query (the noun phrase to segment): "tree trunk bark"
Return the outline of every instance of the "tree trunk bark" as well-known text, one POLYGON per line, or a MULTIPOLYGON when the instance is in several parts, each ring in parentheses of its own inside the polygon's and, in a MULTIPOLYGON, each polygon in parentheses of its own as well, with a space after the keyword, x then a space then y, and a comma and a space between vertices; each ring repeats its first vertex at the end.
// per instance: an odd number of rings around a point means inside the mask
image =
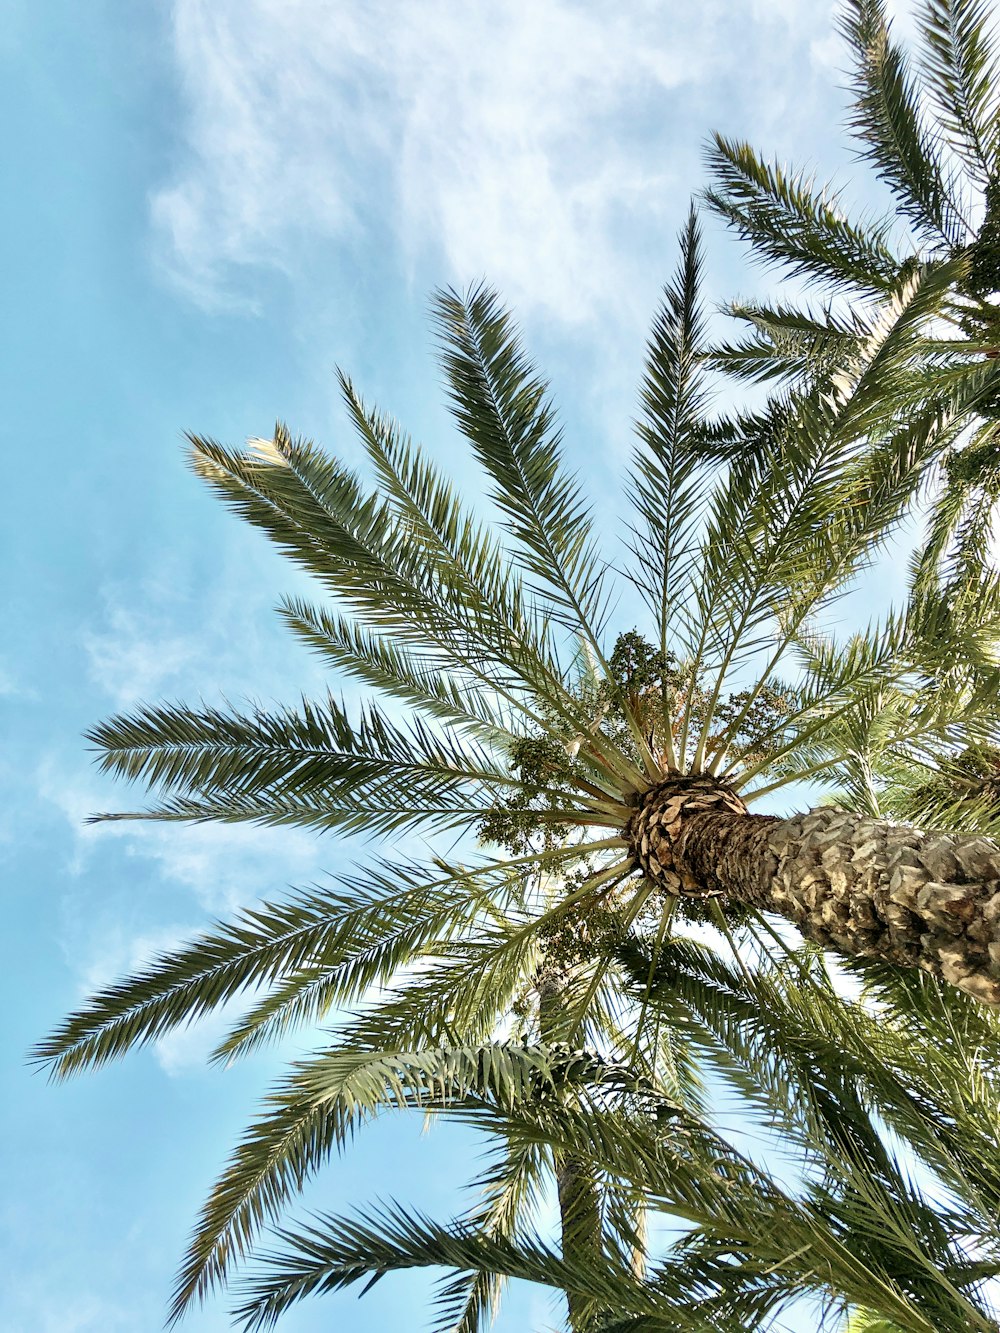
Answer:
MULTIPOLYGON (((601 1255, 601 1218, 596 1186, 592 1170, 580 1159, 567 1153, 556 1158, 556 1176, 559 1208, 562 1253, 565 1259, 588 1254, 598 1263, 601 1255)), ((588 1301, 567 1290, 568 1320, 572 1333, 584 1333, 590 1326, 588 1301)))
POLYGON ((647 1268, 648 1236, 649 1227, 648 1220, 648 1211, 644 1200, 640 1197, 636 1199, 634 1224, 635 1232, 635 1242, 631 1250, 631 1267, 633 1275, 639 1283, 645 1281, 647 1268))
MULTIPOLYGON (((602 1224, 599 1192, 593 1169, 575 1155, 555 1153, 555 1170, 560 1221, 561 1250, 564 1258, 585 1255, 599 1265, 602 1255, 602 1224)), ((566 1012, 565 985, 560 968, 544 966, 538 981, 540 1038, 545 1042, 564 1041, 566 1037, 563 1020, 566 1012)), ((571 1333, 585 1333, 590 1326, 589 1302, 567 1290, 568 1322, 571 1333)))
POLYGON ((639 869, 670 892, 697 896, 716 894, 786 917, 814 942, 848 955, 876 958, 899 966, 917 966, 991 1005, 1000 1005, 1000 847, 989 838, 960 834, 933 834, 832 808, 820 808, 786 819, 750 814, 734 792, 703 779, 672 782, 646 795, 627 829, 639 869))

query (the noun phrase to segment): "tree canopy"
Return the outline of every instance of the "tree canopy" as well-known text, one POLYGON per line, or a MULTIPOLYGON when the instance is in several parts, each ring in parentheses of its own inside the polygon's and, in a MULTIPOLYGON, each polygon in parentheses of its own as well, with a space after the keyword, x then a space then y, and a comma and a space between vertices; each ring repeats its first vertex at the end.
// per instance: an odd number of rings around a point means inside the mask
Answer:
POLYGON ((744 145, 716 139, 708 201, 768 260, 831 292, 823 312, 782 305, 732 308, 754 331, 742 344, 712 345, 701 301, 701 228, 693 211, 679 236, 680 260, 650 332, 626 487, 628 539, 612 553, 573 471, 549 386, 530 360, 512 316, 488 286, 438 292, 432 311, 456 435, 481 471, 490 514, 468 507, 440 465, 341 375, 346 417, 369 463, 366 477, 284 426, 238 450, 192 435, 191 466, 221 499, 317 581, 325 600, 285 599, 280 612, 290 631, 369 697, 351 706, 332 693, 286 706, 145 704, 91 731, 103 770, 148 789, 148 806, 95 818, 287 824, 381 840, 384 851, 325 883, 244 910, 96 994, 37 1049, 59 1077, 102 1064, 241 997, 245 1005, 215 1055, 229 1062, 300 1026, 316 1043, 273 1090, 205 1203, 175 1291, 174 1318, 258 1254, 261 1231, 363 1124, 390 1108, 416 1109, 478 1126, 494 1145, 469 1216, 444 1226, 400 1206, 283 1229, 244 1289, 238 1315, 246 1328, 268 1327, 294 1300, 411 1266, 445 1266, 440 1325, 470 1333, 485 1326, 507 1277, 531 1278, 567 1293, 572 1329, 760 1328, 791 1298, 815 1292, 862 1327, 997 1329, 982 1283, 998 1270, 995 1059, 1000 1037, 1000 819, 990 778, 998 748, 1000 581, 986 556, 998 367, 990 274, 998 131, 986 9, 974 3, 926 3, 921 90, 877 3, 849 0, 841 24, 856 57, 854 133, 896 199, 893 220, 848 222, 830 193, 764 163, 744 145), (830 631, 832 609, 878 559, 935 468, 947 478, 905 605, 850 635, 830 631), (796 1179, 783 1183, 712 1123, 710 1088, 726 1081, 796 1154, 796 1179), (762 409, 715 415, 709 377, 718 370, 777 386, 762 409), (822 950, 847 957, 867 989, 853 1001, 832 985, 822 950), (923 1191, 885 1134, 888 1127, 947 1193, 943 1204, 923 1191), (664 1256, 649 1247, 648 1210, 685 1228, 664 1256), (531 1231, 541 1198, 556 1189, 560 1243, 531 1231), (417 832, 432 850, 408 855, 417 832))

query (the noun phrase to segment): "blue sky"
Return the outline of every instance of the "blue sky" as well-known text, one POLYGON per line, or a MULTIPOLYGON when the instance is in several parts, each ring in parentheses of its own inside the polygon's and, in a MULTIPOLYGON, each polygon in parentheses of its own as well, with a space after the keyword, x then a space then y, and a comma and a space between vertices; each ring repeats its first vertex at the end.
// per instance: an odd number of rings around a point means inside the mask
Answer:
MULTIPOLYGON (((710 128, 746 136, 780 156, 850 175, 840 136, 839 51, 827 6, 794 0, 625 0, 614 6, 555 0, 466 5, 453 0, 180 0, 171 4, 2 0, 0 13, 6 202, 0 220, 5 260, 4 439, 5 476, 0 841, 5 896, 2 1133, 10 1154, 0 1215, 0 1327, 26 1333, 127 1333, 160 1327, 175 1265, 204 1192, 280 1062, 272 1053, 224 1074, 203 1064, 215 1033, 194 1028, 116 1066, 56 1088, 25 1067, 25 1050, 87 991, 229 908, 341 867, 359 849, 290 832, 236 829, 84 828, 85 814, 128 802, 92 769, 80 732, 102 716, 146 698, 287 698, 324 685, 315 663, 281 632, 271 607, 301 579, 199 487, 182 462, 185 428, 233 442, 269 432, 276 417, 352 457, 332 369, 342 364, 366 394, 397 414, 474 490, 477 482, 442 412, 424 313, 431 288, 489 277, 513 304, 562 406, 571 448, 611 532, 646 328, 674 261, 674 237, 701 178, 700 150, 710 128)), ((470 1138, 398 1121, 377 1126, 309 1198, 333 1209, 391 1193, 445 1217, 476 1157, 470 1138)), ((426 1284, 418 1277, 386 1280, 360 1303, 351 1294, 303 1306, 284 1323, 290 1333, 411 1327, 426 1284)), ((712 296, 747 294, 760 284, 735 244, 709 225, 712 296)), ((497 1329, 556 1326, 559 1317, 543 1293, 514 1292, 497 1329)), ((228 1328, 223 1301, 189 1315, 192 1333, 228 1328)))

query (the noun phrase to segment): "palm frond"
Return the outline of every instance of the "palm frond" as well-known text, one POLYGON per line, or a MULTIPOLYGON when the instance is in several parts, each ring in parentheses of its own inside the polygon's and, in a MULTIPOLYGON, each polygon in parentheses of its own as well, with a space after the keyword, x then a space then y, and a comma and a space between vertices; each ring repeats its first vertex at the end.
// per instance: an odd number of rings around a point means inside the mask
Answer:
POLYGON ((518 723, 511 716, 511 710, 501 711, 502 700, 479 679, 463 679, 463 673, 443 655, 411 650, 393 639, 368 632, 363 626, 326 608, 313 606, 298 598, 284 598, 278 610, 287 624, 335 669, 361 681, 385 695, 461 729, 487 743, 510 740, 518 723))
POLYGON ((208 795, 226 790, 254 796, 274 788, 278 793, 363 788, 368 784, 404 771, 408 778, 483 781, 516 787, 521 783, 474 741, 465 745, 455 733, 436 732, 417 718, 402 727, 373 705, 361 709, 356 723, 330 695, 323 704, 304 699, 299 710, 237 712, 208 707, 198 710, 180 706, 144 706, 98 725, 87 736, 100 751, 100 769, 132 781, 143 781, 148 788, 208 795))
POLYGON ((818 190, 803 173, 790 175, 778 165, 765 163, 748 144, 714 134, 709 148, 708 165, 715 185, 704 196, 710 208, 732 225, 750 245, 753 259, 782 265, 792 273, 805 274, 821 283, 862 293, 883 294, 897 285, 902 261, 890 245, 891 224, 888 220, 851 222, 844 215, 837 192, 826 185, 818 190))
POLYGON ((954 278, 954 265, 933 266, 898 293, 890 309, 877 324, 850 372, 845 368, 833 393, 814 389, 795 398, 795 411, 768 450, 731 466, 725 482, 717 487, 708 515, 690 625, 678 624, 698 671, 711 664, 716 684, 702 718, 696 761, 703 759, 727 672, 767 646, 771 665, 758 677, 758 690, 806 619, 832 598, 875 552, 900 516, 939 437, 940 415, 937 409, 904 426, 877 471, 867 466, 857 442, 884 420, 885 383, 910 355, 913 337, 939 304, 954 278), (779 626, 778 642, 774 647, 774 625, 779 626))
POLYGON ((995 12, 980 0, 927 0, 921 12, 922 68, 938 114, 954 149, 961 157, 982 186, 996 173, 1000 109, 997 96, 1000 89, 1000 68, 995 47, 995 12))
POLYGON ((677 272, 655 320, 649 344, 641 392, 643 412, 636 426, 639 440, 634 452, 628 495, 642 525, 634 530, 636 563, 631 576, 655 618, 661 652, 669 650, 669 628, 674 605, 684 596, 695 548, 696 523, 707 489, 701 440, 707 399, 698 360, 704 341, 704 318, 700 300, 701 242, 696 215, 692 209, 680 238, 681 256, 677 272))
POLYGON ((548 1096, 563 1087, 607 1088, 614 1099, 630 1091, 631 1075, 590 1052, 495 1042, 480 1046, 450 1046, 437 1049, 385 1051, 338 1046, 298 1065, 269 1100, 268 1114, 249 1130, 205 1206, 176 1290, 171 1316, 177 1319, 192 1299, 224 1280, 232 1259, 245 1255, 264 1221, 277 1215, 293 1192, 366 1121, 388 1107, 446 1111, 449 1107, 486 1101, 505 1112, 513 1106, 548 1096))
MULTIPOLYGON (((680 940, 666 956, 651 998, 711 1051, 715 1068, 738 1087, 747 1105, 755 1105, 792 1140, 800 1135, 811 1152, 826 1142, 816 1161, 830 1179, 842 1179, 852 1189, 890 1189, 897 1203, 873 1203, 914 1231, 924 1227, 924 1267, 932 1259, 961 1275, 962 1255, 947 1248, 964 1233, 982 1239, 992 1235, 999 1179, 987 1146, 1000 1102, 1000 1088, 990 1066, 1000 1031, 995 1016, 964 996, 952 994, 926 978, 873 964, 855 963, 877 1008, 848 1002, 836 992, 815 953, 790 950, 786 964, 772 963, 749 971, 692 949, 680 940), (940 1226, 925 1194, 917 1197, 893 1163, 884 1140, 883 1124, 890 1125, 953 1199, 951 1220, 940 1226), (902 1222, 907 1207, 915 1220, 902 1222)), ((640 953, 627 960, 637 980, 645 965, 640 953)), ((976 1282, 971 1273, 959 1279, 964 1288, 976 1282)))
MULTIPOLYGON (((469 603, 467 581, 456 577, 452 562, 432 559, 426 548, 411 540, 406 525, 400 525, 392 505, 376 493, 366 494, 358 478, 308 442, 296 441, 279 425, 272 440, 255 440, 251 452, 230 451, 213 441, 192 436, 192 466, 238 514, 262 529, 289 556, 316 577, 370 629, 421 650, 432 644, 460 669, 502 695, 514 707, 533 717, 533 697, 554 690, 550 670, 534 660, 528 644, 497 656, 497 634, 482 634, 484 604, 479 594, 469 603)), ((550 703, 556 708, 567 706, 566 693, 557 685, 550 703)), ((501 641, 509 646, 509 633, 501 641)))
POLYGON ((453 487, 389 417, 365 406, 348 377, 339 374, 344 400, 401 531, 405 531, 449 584, 460 588, 470 615, 475 615, 477 634, 492 644, 496 657, 539 685, 542 698, 551 690, 558 698, 564 689, 550 627, 535 605, 529 604, 505 552, 486 527, 463 512, 453 487))
MULTIPOLYGON (((364 1279, 375 1280, 387 1272, 416 1267, 445 1268, 524 1279, 574 1294, 598 1308, 616 1308, 627 1290, 629 1303, 639 1314, 661 1320, 664 1327, 694 1332, 705 1327, 697 1313, 651 1287, 637 1283, 626 1267, 615 1268, 608 1257, 599 1264, 588 1264, 579 1257, 565 1258, 540 1240, 523 1238, 515 1242, 484 1234, 466 1221, 443 1226, 394 1204, 350 1219, 322 1216, 311 1226, 277 1232, 285 1248, 267 1256, 267 1266, 261 1276, 243 1283, 247 1299, 235 1312, 247 1331, 272 1328, 280 1316, 303 1297, 335 1291, 364 1279)), ((737 1333, 734 1325, 719 1324, 719 1333, 737 1333)))
POLYGON ((443 947, 481 914, 502 913, 510 907, 513 880, 536 866, 555 868, 578 853, 562 847, 503 862, 463 865, 376 862, 355 873, 336 877, 332 885, 277 903, 265 903, 197 937, 181 949, 161 955, 129 978, 100 992, 35 1049, 34 1056, 59 1076, 118 1057, 132 1047, 148 1043, 238 997, 267 987, 277 987, 258 1009, 238 1021, 232 1041, 242 1047, 264 1038, 258 1023, 271 1034, 295 1021, 314 1021, 329 1005, 357 1003, 372 984, 387 980, 397 968, 433 944, 443 947))
MULTIPOLYGON (((513 772, 505 756, 461 736, 457 729, 440 730, 416 715, 402 726, 373 704, 366 705, 355 722, 331 696, 323 704, 304 700, 300 709, 239 711, 166 705, 142 707, 102 723, 87 735, 101 751, 101 768, 160 792, 168 799, 137 817, 192 820, 209 819, 286 823, 384 832, 438 818, 453 825, 473 823, 496 806, 502 793, 529 791, 533 796, 544 795, 513 772)), ((569 823, 579 822, 562 792, 550 790, 552 812, 564 810, 569 823)), ((593 809, 595 822, 601 822, 601 811, 593 809)), ((583 807, 592 799, 582 794, 583 807)))
POLYGON ((607 609, 603 589, 605 567, 592 533, 590 516, 574 479, 562 471, 560 436, 546 386, 526 360, 510 315, 501 308, 494 292, 479 286, 463 297, 452 291, 439 291, 433 307, 441 342, 441 355, 455 417, 493 483, 491 493, 517 543, 521 558, 543 596, 553 599, 570 626, 597 647, 607 609))
POLYGON ((893 191, 900 209, 918 235, 935 246, 958 247, 970 240, 969 225, 938 148, 924 122, 918 88, 904 51, 892 39, 883 0, 846 0, 840 16, 840 30, 850 46, 855 63, 851 85, 855 100, 850 126, 862 145, 862 153, 893 191))
POLYGON ((783 303, 731 302, 725 308, 727 314, 750 325, 754 332, 741 342, 716 344, 706 356, 707 364, 738 379, 758 383, 782 382, 793 385, 831 375, 845 362, 856 357, 863 339, 871 331, 855 310, 849 320, 838 316, 828 307, 816 312, 783 303))

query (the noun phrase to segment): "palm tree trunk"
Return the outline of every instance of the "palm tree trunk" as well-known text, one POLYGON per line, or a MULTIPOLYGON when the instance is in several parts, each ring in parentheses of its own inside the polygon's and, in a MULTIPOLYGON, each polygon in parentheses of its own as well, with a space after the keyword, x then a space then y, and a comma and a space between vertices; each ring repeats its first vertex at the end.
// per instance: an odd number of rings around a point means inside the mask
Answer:
POLYGON ((635 1214, 634 1218, 635 1240, 631 1252, 631 1267, 633 1275, 639 1283, 646 1279, 648 1244, 648 1212, 645 1202, 641 1197, 637 1197, 635 1204, 635 1214))
POLYGON ((627 830, 639 869, 670 892, 695 895, 715 894, 788 918, 813 942, 848 955, 875 958, 897 965, 919 967, 991 1005, 1000 1005, 1000 846, 984 837, 961 834, 933 834, 832 808, 820 808, 786 819, 750 814, 736 793, 709 779, 674 780, 646 794, 627 830))
MULTIPOLYGON (((599 1264, 602 1252, 602 1234, 600 1196, 593 1169, 581 1159, 569 1153, 555 1153, 555 1168, 560 1224, 561 1249, 564 1259, 586 1256, 599 1264)), ((567 1008, 565 978, 560 968, 543 966, 538 982, 540 1035, 543 1042, 562 1041, 566 1039, 563 1023, 567 1008)), ((571 1333, 584 1333, 590 1323, 589 1303, 574 1292, 567 1291, 568 1322, 571 1333)))

